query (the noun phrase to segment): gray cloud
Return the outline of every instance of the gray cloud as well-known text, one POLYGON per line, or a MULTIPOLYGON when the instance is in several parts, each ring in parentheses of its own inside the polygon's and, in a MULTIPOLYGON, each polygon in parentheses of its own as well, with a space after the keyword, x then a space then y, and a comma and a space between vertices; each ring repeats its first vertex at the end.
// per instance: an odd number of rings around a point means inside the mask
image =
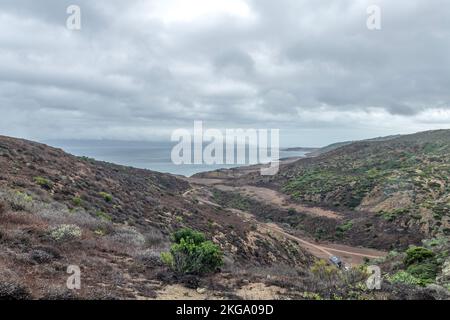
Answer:
POLYGON ((338 137, 348 139, 364 138, 368 134, 379 135, 444 127, 450 125, 450 19, 450 5, 444 0, 355 1, 257 0, 204 1, 191 0, 190 6, 175 0, 77 1, 82 11, 82 31, 70 31, 65 28, 66 9, 73 1, 51 0, 2 0, 0 7, 0 133, 36 139, 67 138, 103 138, 138 139, 167 138, 173 128, 191 126, 193 120, 205 120, 210 126, 221 127, 251 126, 284 128, 287 144, 320 144, 338 137), (366 7, 375 3, 382 9, 382 30, 371 31, 366 28, 366 7))

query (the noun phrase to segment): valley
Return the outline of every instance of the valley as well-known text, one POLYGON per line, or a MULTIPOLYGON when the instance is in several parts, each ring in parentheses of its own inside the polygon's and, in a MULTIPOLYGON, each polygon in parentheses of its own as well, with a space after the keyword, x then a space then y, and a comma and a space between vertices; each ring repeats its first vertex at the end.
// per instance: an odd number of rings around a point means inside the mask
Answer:
MULTIPOLYGON (((295 210, 304 214, 312 216, 326 217, 333 219, 340 219, 339 213, 328 210, 318 207, 308 207, 297 204, 290 204, 285 196, 271 189, 250 186, 236 187, 221 184, 225 181, 218 179, 206 179, 190 178, 186 180, 196 186, 183 195, 197 198, 201 203, 212 203, 210 199, 201 198, 205 192, 202 188, 214 186, 216 189, 227 192, 234 192, 266 204, 281 208, 283 210, 295 210)), ((332 244, 321 243, 310 239, 307 240, 291 234, 278 225, 273 223, 260 222, 250 213, 237 209, 228 209, 245 219, 249 223, 257 224, 261 231, 275 233, 283 237, 294 240, 303 248, 316 257, 327 260, 331 257, 337 255, 342 256, 343 261, 350 265, 357 265, 363 263, 364 258, 376 259, 385 256, 386 252, 366 248, 332 244)))
POLYGON ((450 280, 448 250, 448 170, 449 166, 450 132, 445 130, 326 147, 323 154, 318 150, 309 157, 282 160, 278 175, 267 177, 259 176, 260 166, 225 169, 197 174, 189 178, 118 165, 70 155, 61 150, 30 141, 0 136, 0 298, 5 299, 395 299, 448 299, 447 288, 450 280), (190 265, 175 266, 174 249, 184 244, 175 242, 177 232, 188 233, 206 250, 212 250, 219 260, 206 271, 181 271, 190 265), (380 266, 384 282, 381 290, 369 290, 366 285, 368 265, 380 266), (66 286, 67 266, 78 266, 81 271, 81 290, 69 290, 66 286), (328 261, 337 256, 345 265, 340 269, 328 261))

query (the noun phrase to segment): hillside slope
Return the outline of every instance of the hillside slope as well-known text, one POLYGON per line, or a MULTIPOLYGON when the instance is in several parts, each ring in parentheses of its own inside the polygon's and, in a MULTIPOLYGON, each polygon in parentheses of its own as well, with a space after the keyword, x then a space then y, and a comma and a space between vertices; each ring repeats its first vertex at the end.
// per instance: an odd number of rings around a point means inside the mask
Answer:
POLYGON ((450 130, 438 130, 402 136, 393 136, 345 144, 317 156, 281 163, 279 173, 270 177, 262 177, 257 172, 244 169, 224 170, 198 175, 199 182, 209 180, 223 190, 231 190, 235 192, 219 194, 220 198, 239 208, 246 208, 262 219, 275 222, 301 238, 312 238, 324 248, 348 244, 353 252, 358 246, 390 251, 387 257, 370 262, 380 266, 385 280, 389 282, 432 287, 437 284, 443 287, 437 290, 444 292, 450 288, 450 260, 449 256, 450 234, 450 130))
POLYGON ((425 237, 437 235, 450 235, 450 130, 438 130, 391 138, 393 139, 356 142, 333 150, 312 158, 303 159, 282 168, 278 175, 268 178, 253 176, 244 177, 252 184, 262 185, 282 191, 298 201, 320 205, 375 213, 393 224, 405 224, 411 227, 419 226, 425 237))
POLYGON ((311 152, 307 153, 307 156, 311 156, 312 157, 320 155, 334 150, 344 146, 349 145, 353 143, 360 142, 386 141, 394 139, 399 137, 402 135, 393 135, 389 136, 379 137, 375 138, 358 141, 347 141, 334 143, 318 149, 311 152))
MULTIPOLYGON (((334 228, 336 223, 347 223, 348 216, 343 215, 344 220, 311 216, 306 212, 298 212, 279 206, 268 205, 239 193, 222 192, 214 186, 151 171, 131 168, 73 156, 51 147, 28 141, 0 136, 0 299, 307 299, 415 299, 448 297, 439 290, 391 282, 384 284, 382 290, 370 291, 364 285, 369 274, 363 266, 355 266, 347 270, 339 269, 318 258, 326 258, 333 252, 352 255, 361 259, 377 251, 325 243, 319 244, 313 239, 306 240, 303 233, 324 227, 334 228), (168 251, 171 244, 170 235, 185 226, 202 232, 224 252, 222 267, 215 272, 201 275, 193 273, 181 274, 168 267, 160 255, 168 251), (66 285, 68 266, 79 266, 81 273, 81 290, 69 290, 66 285), (295 230, 289 226, 284 230, 285 221, 303 227, 302 231, 295 230)), ((252 175, 248 180, 275 188, 290 185, 295 177, 279 176, 267 181, 252 175)), ((388 228, 388 242, 402 244, 413 240, 382 223, 379 228, 388 228)), ((339 239, 345 241, 358 243, 367 238, 365 229, 361 229, 360 237, 339 239)), ((442 263, 440 256, 434 273, 446 281, 447 274, 439 271, 442 263)), ((293 175, 299 164, 288 162, 289 171, 282 171, 293 175)), ((387 268, 401 264, 387 260, 387 268)), ((370 238, 381 229, 373 229, 370 238)), ((366 242, 374 248, 378 242, 366 242)), ((390 274, 399 271, 394 268, 390 274)))
MULTIPOLYGON (((193 187, 187 182, 171 175, 116 165, 73 156, 51 147, 28 141, 0 136, 0 299, 24 295, 36 298, 66 298, 73 295, 65 289, 66 269, 68 265, 79 265, 83 274, 83 290, 77 293, 76 297, 93 298, 109 297, 116 298, 154 298, 162 294, 182 297, 184 293, 166 287, 184 282, 184 278, 180 279, 160 263, 160 252, 169 250, 170 233, 185 226, 202 232, 220 246, 225 255, 225 267, 230 270, 277 265, 284 265, 302 269, 307 267, 313 260, 311 256, 288 239, 280 239, 258 231, 253 224, 243 222, 240 217, 223 208, 202 202, 184 195, 193 187)), ((234 282, 220 278, 227 273, 222 273, 217 280, 214 275, 204 286, 229 282, 229 287, 220 289, 218 294, 235 296, 234 282)), ((190 286, 200 286, 199 279, 194 277, 190 286)))

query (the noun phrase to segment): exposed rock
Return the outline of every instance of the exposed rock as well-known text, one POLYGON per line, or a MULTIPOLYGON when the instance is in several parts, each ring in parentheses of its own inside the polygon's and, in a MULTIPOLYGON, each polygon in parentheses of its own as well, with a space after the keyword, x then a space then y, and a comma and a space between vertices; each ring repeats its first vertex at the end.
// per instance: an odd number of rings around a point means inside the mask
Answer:
POLYGON ((205 294, 207 290, 204 288, 200 288, 200 287, 196 289, 197 293, 201 294, 205 294))

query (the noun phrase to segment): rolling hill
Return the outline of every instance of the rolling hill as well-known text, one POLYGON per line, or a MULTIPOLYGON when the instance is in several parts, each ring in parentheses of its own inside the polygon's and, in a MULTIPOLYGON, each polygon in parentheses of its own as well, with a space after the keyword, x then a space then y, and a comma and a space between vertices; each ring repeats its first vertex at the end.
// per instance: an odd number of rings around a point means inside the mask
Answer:
MULTIPOLYGON (((172 233, 180 228, 187 227, 204 233, 206 237, 219 245, 224 254, 225 267, 230 270, 269 267, 274 264, 305 268, 313 261, 313 257, 301 248, 294 247, 290 239, 278 239, 265 233, 259 233, 251 223, 243 223, 241 218, 224 208, 201 202, 186 195, 193 188, 188 182, 171 175, 100 162, 87 158, 79 158, 45 145, 29 141, 0 136, 0 298, 22 297, 41 298, 71 298, 74 293, 65 289, 66 269, 68 265, 77 265, 81 267, 83 278, 83 289, 75 294, 75 298, 154 298, 165 295, 182 297, 184 293, 178 292, 178 284, 186 282, 196 290, 200 278, 186 276, 180 278, 161 264, 160 254, 169 249, 172 233)), ((236 297, 234 282, 213 276, 202 285, 211 286, 231 282, 219 291, 222 297, 236 297)), ((234 276, 236 283, 240 276, 234 276)))
POLYGON ((288 166, 268 182, 299 201, 314 203, 328 206, 348 208, 358 211, 366 211, 376 213, 393 223, 401 221, 406 222, 408 227, 419 226, 426 237, 438 235, 450 236, 450 130, 440 130, 396 137, 388 139, 356 142, 338 148, 322 154, 317 157, 298 161, 288 166))
MULTIPOLYGON (((278 176, 264 178, 245 168, 198 175, 202 178, 185 178, 72 156, 59 149, 30 141, 0 136, 0 299, 385 299, 415 299, 448 297, 440 288, 424 287, 435 282, 446 283, 445 256, 427 252, 427 277, 423 278, 422 264, 413 263, 416 274, 409 283, 395 280, 403 275, 405 253, 386 255, 383 250, 405 249, 432 235, 447 235, 447 208, 448 130, 381 141, 353 143, 313 158, 285 162, 278 176), (184 242, 174 244, 176 232, 185 232, 186 228, 193 230, 195 238, 210 240, 201 244, 203 253, 219 248, 222 262, 219 267, 208 273, 182 272, 167 257, 167 253, 184 242), (382 290, 368 291, 364 284, 368 276, 366 265, 373 258, 388 272, 382 290), (81 273, 81 290, 71 290, 66 286, 68 266, 79 266, 81 273), (328 257, 341 254, 349 269, 340 269, 328 264, 328 257), (226 172, 233 172, 229 179, 222 176, 226 172)), ((430 240, 427 245, 446 253, 447 242, 430 240)))

